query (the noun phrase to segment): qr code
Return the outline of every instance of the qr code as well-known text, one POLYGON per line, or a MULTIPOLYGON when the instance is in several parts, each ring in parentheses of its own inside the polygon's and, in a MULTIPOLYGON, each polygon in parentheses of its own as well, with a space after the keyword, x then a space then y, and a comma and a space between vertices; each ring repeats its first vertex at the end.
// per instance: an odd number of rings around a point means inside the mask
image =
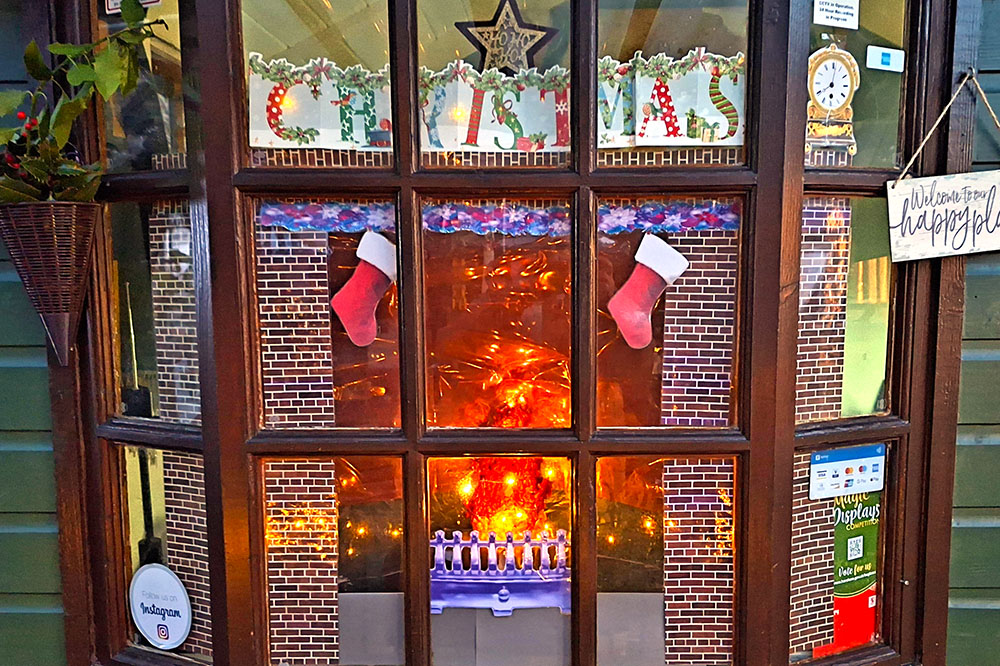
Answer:
POLYGON ((864 552, 863 534, 856 537, 849 538, 847 542, 847 560, 849 561, 861 558, 864 552))

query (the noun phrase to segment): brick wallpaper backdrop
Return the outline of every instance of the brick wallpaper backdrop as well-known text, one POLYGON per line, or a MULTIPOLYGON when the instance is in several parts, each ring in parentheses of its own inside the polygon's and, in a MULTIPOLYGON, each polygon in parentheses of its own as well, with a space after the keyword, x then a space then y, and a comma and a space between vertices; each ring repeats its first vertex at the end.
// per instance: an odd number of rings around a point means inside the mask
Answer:
POLYGON ((665 665, 670 666, 729 666, 733 660, 735 564, 733 547, 735 463, 732 459, 675 458, 663 462, 662 483, 664 498, 664 575, 665 665))
POLYGON ((266 460, 263 469, 264 478, 270 649, 271 663, 275 665, 302 666, 337 664, 339 659, 338 566, 338 514, 334 460, 266 460))
POLYGON ((802 422, 841 418, 842 388, 844 373, 844 352, 846 333, 851 211, 848 198, 814 198, 805 198, 803 205, 797 369, 796 420, 802 422))
POLYGON ((211 613, 209 583, 209 569, 203 463, 200 455, 176 451, 161 451, 163 464, 164 498, 166 512, 167 564, 183 583, 188 593, 192 606, 192 625, 189 637, 179 649, 180 652, 211 658, 211 613))
POLYGON ((790 601, 790 655, 802 658, 811 657, 811 649, 833 642, 834 524, 834 500, 810 501, 808 497, 810 458, 808 452, 795 455, 793 485, 792 558, 790 601))
POLYGON ((264 426, 268 428, 329 428, 335 426, 335 407, 332 365, 332 340, 328 264, 329 242, 327 233, 319 231, 291 231, 257 224, 256 237, 256 275, 263 397, 264 426))
POLYGON ((168 200, 154 203, 149 218, 149 246, 153 317, 156 346, 159 405, 159 417, 165 421, 196 425, 200 424, 200 394, 197 351, 197 313, 192 248, 192 232, 187 201, 168 200))
POLYGON ((730 421, 731 378, 735 340, 735 311, 737 295, 738 231, 699 231, 669 237, 667 241, 690 261, 690 268, 667 290, 665 299, 661 404, 661 424, 669 426, 727 426, 730 421))

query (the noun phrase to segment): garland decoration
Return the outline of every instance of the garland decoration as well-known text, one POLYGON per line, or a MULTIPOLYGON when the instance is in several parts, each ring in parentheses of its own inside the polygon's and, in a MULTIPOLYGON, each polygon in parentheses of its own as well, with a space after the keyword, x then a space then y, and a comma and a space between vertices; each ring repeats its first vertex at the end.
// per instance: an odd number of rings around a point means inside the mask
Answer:
POLYGON ((558 65, 553 66, 541 73, 534 67, 521 71, 515 75, 506 75, 494 67, 481 73, 468 63, 456 59, 440 71, 436 72, 421 66, 418 76, 418 85, 420 106, 426 105, 433 90, 457 81, 463 82, 476 90, 498 94, 516 94, 530 88, 553 92, 558 95, 567 91, 570 85, 570 71, 558 65))
POLYGON ((681 58, 677 59, 662 53, 656 54, 647 58, 639 50, 630 60, 623 62, 619 61, 610 56, 603 56, 598 62, 598 83, 619 84, 631 76, 640 75, 665 81, 677 79, 700 68, 705 71, 718 74, 720 78, 729 77, 734 83, 745 70, 745 57, 742 52, 734 56, 723 56, 706 52, 704 47, 697 47, 681 58))

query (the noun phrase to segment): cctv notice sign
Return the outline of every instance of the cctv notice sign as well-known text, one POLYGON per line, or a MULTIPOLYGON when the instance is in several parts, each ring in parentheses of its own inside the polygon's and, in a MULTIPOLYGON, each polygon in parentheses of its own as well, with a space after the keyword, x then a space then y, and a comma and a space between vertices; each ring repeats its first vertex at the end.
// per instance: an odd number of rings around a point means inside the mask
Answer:
POLYGON ((148 564, 138 569, 131 581, 129 592, 130 609, 133 621, 139 631, 154 647, 165 650, 173 649, 181 645, 187 638, 190 632, 192 619, 190 599, 180 579, 168 568, 160 564, 148 564))
POLYGON ((891 253, 892 261, 897 262, 1000 250, 1000 208, 997 201, 998 188, 1000 184, 1000 170, 909 179, 887 184, 891 253))

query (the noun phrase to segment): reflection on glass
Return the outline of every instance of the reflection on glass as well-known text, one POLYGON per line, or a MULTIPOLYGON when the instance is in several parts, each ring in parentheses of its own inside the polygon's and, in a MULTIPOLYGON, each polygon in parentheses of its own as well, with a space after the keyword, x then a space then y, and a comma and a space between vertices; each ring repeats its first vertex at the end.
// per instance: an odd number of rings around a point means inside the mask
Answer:
POLYGON ((598 210, 598 426, 724 426, 730 424, 736 299, 741 207, 738 199, 700 200, 695 203, 680 199, 655 200, 603 199, 598 210))
POLYGON ((810 30, 810 47, 807 114, 806 165, 812 167, 895 167, 898 162, 897 146, 905 55, 903 49, 906 0, 888 0, 878 3, 861 3, 856 15, 826 14, 817 4, 810 30))
POLYGON ((386 2, 332 4, 327 0, 245 0, 242 4, 242 27, 248 71, 249 142, 254 166, 363 167, 391 166, 392 160, 391 99, 389 77, 388 12, 386 2))
POLYGON ((273 459, 263 462, 270 649, 271 664, 293 666, 334 662, 345 666, 405 664, 404 611, 401 570, 403 535, 402 468, 399 459, 358 456, 346 458, 273 459))
POLYGON ((400 412, 397 271, 395 208, 392 202, 375 200, 329 201, 315 202, 262 202, 257 220, 256 269, 264 416, 267 428, 399 427, 400 412))
MULTIPOLYGON (((212 655, 208 549, 202 456, 183 452, 123 446, 121 450, 125 481, 123 488, 126 511, 125 520, 130 565, 127 570, 129 579, 142 565, 161 564, 167 566, 182 581, 191 602, 191 632, 182 645, 173 651, 211 664, 212 655)), ((132 640, 139 645, 149 646, 148 642, 136 631, 132 640)))
POLYGON ((197 310, 191 225, 187 201, 166 200, 148 204, 115 203, 110 206, 115 282, 116 322, 118 326, 120 385, 120 415, 155 418, 178 423, 195 424, 200 423, 200 397, 197 348, 197 310))
POLYGON ((748 3, 740 0, 692 5, 671 0, 657 3, 623 3, 612 0, 598 0, 597 142, 599 166, 734 164, 742 162, 745 127, 745 53, 747 45, 748 3))
MULTIPOLYGON (((850 494, 823 500, 810 500, 810 454, 796 454, 794 469, 792 557, 790 600, 790 662, 829 656, 879 641, 881 634, 881 603, 879 595, 880 576, 878 570, 880 558, 883 507, 882 492, 850 494)), ((858 470, 844 467, 842 484, 857 476, 858 470)))
POLYGON ((568 164, 570 152, 570 2, 566 0, 465 0, 453 4, 422 0, 417 3, 418 34, 420 133, 423 163, 427 166, 505 167, 510 166, 558 166, 568 164))
POLYGON ((800 288, 796 415, 798 422, 821 420, 878 413, 887 410, 885 378, 886 374, 892 274, 889 252, 888 222, 884 199, 815 197, 804 200, 800 288))
POLYGON ((732 664, 733 655, 735 567, 734 551, 735 517, 734 498, 735 461, 730 458, 661 458, 650 456, 599 458, 597 465, 597 544, 598 554, 597 605, 598 665, 639 664, 647 665, 732 664))
POLYGON ((427 201, 423 207, 424 299, 428 425, 435 427, 564 428, 570 427, 571 249, 569 207, 560 201, 476 201, 427 201))
MULTIPOLYGON (((156 3, 147 3, 147 21, 165 20, 167 28, 156 32, 156 38, 147 40, 140 56, 140 70, 137 89, 126 97, 117 92, 105 107, 105 125, 108 168, 112 172, 185 168, 186 164, 186 146, 183 101, 183 81, 181 63, 181 36, 178 0, 164 0, 156 3)), ((100 2, 99 38, 125 27, 119 10, 107 14, 105 5, 116 4, 100 2)))
POLYGON ((434 666, 466 666, 480 664, 515 666, 534 663, 555 666, 570 663, 572 469, 568 459, 548 457, 472 457, 431 459, 428 466, 428 487, 430 502, 430 576, 432 653, 434 666))

